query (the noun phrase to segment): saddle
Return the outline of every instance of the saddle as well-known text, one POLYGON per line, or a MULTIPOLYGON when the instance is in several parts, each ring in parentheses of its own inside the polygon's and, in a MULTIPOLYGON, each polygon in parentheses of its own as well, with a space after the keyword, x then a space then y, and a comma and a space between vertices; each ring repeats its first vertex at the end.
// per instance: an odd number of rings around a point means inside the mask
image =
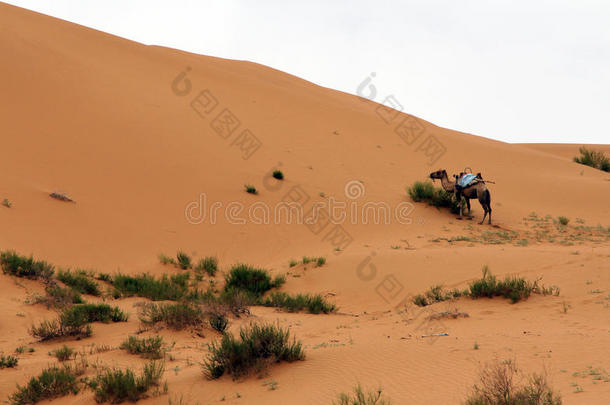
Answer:
MULTIPOLYGON (((469 172, 464 171, 458 175, 454 175, 456 181, 455 186, 458 191, 478 183, 484 181, 480 172, 475 175, 471 171, 469 172)), ((469 168, 465 169, 468 170, 469 168)))

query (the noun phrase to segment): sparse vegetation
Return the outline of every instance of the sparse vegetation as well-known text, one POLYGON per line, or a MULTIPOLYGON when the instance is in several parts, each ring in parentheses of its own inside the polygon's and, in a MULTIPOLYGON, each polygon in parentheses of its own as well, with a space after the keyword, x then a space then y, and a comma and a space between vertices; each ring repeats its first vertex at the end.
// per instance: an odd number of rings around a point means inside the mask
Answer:
POLYGON ((284 179, 284 175, 282 171, 280 170, 275 170, 272 175, 273 175, 274 178, 278 180, 282 180, 284 179))
POLYGON ((182 269, 184 270, 189 269, 192 267, 191 257, 187 254, 181 251, 178 251, 176 256, 177 260, 177 266, 182 269))
POLYGON ((53 192, 48 195, 52 198, 57 199, 61 201, 68 202, 74 202, 74 200, 67 196, 65 193, 61 192, 53 192))
POLYGON ((0 357, 0 369, 7 368, 14 368, 18 363, 18 358, 14 356, 10 355, 6 356, 2 355, 0 357))
POLYGON ((158 386, 164 371, 164 363, 160 362, 152 361, 145 365, 142 374, 138 376, 130 369, 123 370, 119 369, 110 369, 105 371, 97 376, 95 382, 96 386, 95 390, 95 399, 98 403, 109 402, 115 404, 123 402, 127 400, 134 402, 147 396, 147 393, 152 386, 158 386))
POLYGON ((146 338, 139 338, 134 336, 130 336, 121 344, 120 348, 125 350, 131 354, 136 354, 142 357, 152 359, 159 359, 164 357, 165 353, 163 346, 163 338, 160 336, 154 336, 146 338))
POLYGON ((244 187, 247 193, 253 194, 256 195, 258 194, 258 190, 253 186, 248 184, 247 183, 244 187))
POLYGON ((303 294, 297 294, 296 296, 292 296, 284 292, 272 292, 269 297, 262 301, 262 305, 270 307, 275 307, 284 309, 289 312, 296 312, 306 310, 310 313, 315 314, 323 313, 327 314, 336 310, 335 305, 328 302, 319 294, 315 295, 303 294))
POLYGON ((200 308, 190 303, 183 302, 174 304, 161 304, 151 303, 144 306, 139 320, 146 325, 153 325, 161 322, 165 323, 168 327, 176 330, 180 330, 190 326, 195 326, 200 325, 204 322, 204 317, 200 308))
POLYGON ((228 325, 228 321, 227 317, 223 314, 221 313, 210 314, 209 323, 211 327, 221 333, 224 333, 226 330, 228 325))
POLYGON ((465 405, 562 405, 561 396, 550 387, 545 374, 533 374, 529 376, 520 375, 513 361, 508 360, 485 365, 480 371, 479 383, 474 385, 473 391, 465 401, 465 405))
POLYGON ((272 288, 279 288, 285 282, 285 278, 281 276, 277 276, 272 280, 266 270, 252 267, 244 264, 239 264, 232 267, 229 273, 226 277, 225 291, 236 289, 246 291, 256 297, 259 297, 272 288))
POLYGON ((337 401, 332 403, 335 405, 392 405, 389 399, 383 397, 383 392, 381 388, 376 389, 378 390, 367 392, 365 393, 363 389, 359 383, 353 390, 353 393, 348 394, 344 393, 339 394, 337 401))
POLYGON ((74 272, 60 270, 57 274, 57 279, 65 284, 69 286, 76 291, 82 294, 87 294, 97 296, 101 295, 101 293, 97 283, 90 279, 86 271, 82 270, 78 270, 74 272))
POLYGON ((407 191, 411 199, 415 202, 425 202, 438 208, 445 207, 449 208, 452 213, 459 213, 459 203, 455 198, 454 194, 446 191, 442 188, 435 188, 433 184, 428 181, 424 182, 416 181, 412 186, 407 189, 407 191))
POLYGON ((156 279, 152 276, 147 274, 143 274, 135 276, 131 276, 119 274, 114 276, 112 280, 112 284, 117 291, 122 295, 127 296, 138 296, 148 298, 155 301, 166 300, 178 300, 184 297, 188 291, 188 287, 189 273, 184 273, 171 276, 163 275, 160 279, 156 279))
POLYGON ((77 377, 83 374, 85 370, 73 365, 64 365, 60 366, 52 366, 44 369, 40 375, 36 377, 32 377, 28 383, 22 387, 18 385, 16 393, 11 394, 9 398, 11 405, 27 405, 34 404, 43 400, 56 398, 67 395, 71 393, 75 395, 79 392, 79 386, 77 377))
POLYGON ((294 339, 290 343, 290 332, 277 325, 252 324, 248 327, 242 328, 238 339, 229 333, 224 334, 220 342, 214 342, 209 345, 210 353, 203 366, 205 374, 210 378, 215 379, 220 377, 225 373, 231 374, 235 379, 245 375, 252 370, 263 371, 269 364, 284 361, 291 362, 299 360, 304 360, 305 356, 301 342, 294 339))
POLYGON ((2 201, 2 205, 8 208, 11 208, 12 206, 11 202, 6 198, 5 197, 2 201))
POLYGON ((72 359, 76 354, 74 349, 69 347, 68 346, 64 344, 63 346, 52 351, 50 354, 51 355, 55 357, 61 362, 63 362, 72 359))
POLYGON ((498 281, 494 275, 492 275, 487 266, 484 266, 482 278, 471 283, 469 287, 469 294, 472 298, 487 297, 492 298, 496 296, 501 296, 505 298, 509 298, 514 303, 529 297, 537 285, 522 278, 507 276, 503 281, 498 281))
POLYGON ((73 304, 82 304, 84 302, 80 294, 70 288, 59 287, 56 283, 50 283, 45 287, 46 296, 38 296, 34 299, 34 303, 40 303, 44 304, 49 308, 53 307, 56 308, 64 308, 73 304))
POLYGON ((566 217, 564 216, 559 216, 558 219, 558 221, 561 225, 566 226, 567 226, 570 220, 566 217))
POLYGON ((213 277, 216 273, 218 269, 218 262, 217 258, 212 256, 208 256, 199 260, 195 268, 196 271, 204 271, 213 277))
POLYGON ((445 301, 457 298, 465 294, 465 292, 456 289, 450 290, 445 290, 441 285, 431 286, 428 291, 423 294, 419 294, 413 297, 413 303, 417 305, 422 307, 433 304, 437 302, 445 301))
POLYGON ((601 151, 590 150, 583 146, 579 148, 580 156, 578 157, 574 157, 574 162, 592 167, 603 171, 610 172, 610 159, 601 151))
POLYGON ((20 277, 31 279, 42 279, 44 282, 50 280, 54 272, 54 267, 50 264, 44 261, 40 261, 34 260, 32 256, 28 257, 20 255, 13 251, 4 251, 0 253, 0 265, 4 273, 20 277))

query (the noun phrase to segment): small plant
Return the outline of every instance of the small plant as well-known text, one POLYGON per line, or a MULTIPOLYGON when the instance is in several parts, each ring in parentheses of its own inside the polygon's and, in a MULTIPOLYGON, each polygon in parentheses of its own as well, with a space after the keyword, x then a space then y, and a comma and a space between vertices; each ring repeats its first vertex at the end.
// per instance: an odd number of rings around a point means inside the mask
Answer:
POLYGON ((487 266, 484 266, 482 278, 471 283, 469 287, 469 294, 472 298, 501 296, 505 298, 509 298, 514 303, 529 297, 536 287, 536 284, 530 282, 522 278, 508 276, 502 281, 498 281, 494 275, 492 275, 487 266))
POLYGON ((158 304, 152 303, 144 306, 139 320, 146 325, 153 325, 160 322, 165 323, 168 327, 176 330, 180 330, 190 326, 196 326, 202 324, 204 319, 202 311, 197 307, 188 303, 166 304, 158 304))
POLYGON ((78 291, 68 288, 59 287, 55 283, 51 283, 45 288, 46 296, 44 297, 38 297, 35 299, 35 303, 40 303, 44 304, 49 308, 53 307, 58 308, 64 308, 73 304, 80 304, 85 303, 78 291))
POLYGON ((441 285, 437 285, 429 288, 429 290, 423 294, 416 295, 413 299, 413 303, 417 305, 422 307, 433 304, 439 302, 455 299, 465 294, 463 292, 456 289, 452 290, 445 290, 441 285))
POLYGON ((74 202, 74 200, 67 196, 65 193, 61 192, 53 192, 48 195, 52 198, 57 199, 61 201, 68 202, 74 202))
POLYGON ((88 276, 86 271, 82 270, 78 270, 74 272, 60 270, 57 275, 57 279, 82 294, 87 294, 96 296, 100 296, 101 292, 97 284, 92 280, 88 276))
POLYGON ((244 185, 246 192, 252 194, 257 195, 258 193, 258 191, 254 186, 246 184, 247 185, 244 185))
POLYGON ((14 368, 18 363, 18 358, 14 356, 10 355, 6 356, 2 355, 0 357, 0 369, 7 368, 14 368))
POLYGON ((284 361, 291 362, 299 360, 304 360, 305 356, 301 343, 294 340, 290 343, 290 332, 277 325, 266 325, 253 324, 240 330, 239 340, 229 333, 224 334, 220 342, 214 342, 209 345, 210 353, 203 366, 205 374, 212 379, 220 378, 225 372, 232 375, 234 379, 245 375, 252 370, 264 370, 268 364, 284 361))
POLYGON ((218 261, 216 257, 209 256, 204 258, 200 259, 194 270, 200 271, 204 271, 213 277, 216 273, 218 269, 218 261))
POLYGON ((8 208, 11 208, 12 206, 11 202, 6 198, 4 198, 2 202, 2 205, 8 208))
POLYGON ((426 202, 430 205, 438 208, 445 207, 449 208, 452 213, 459 213, 459 203, 456 199, 453 193, 448 192, 441 188, 435 188, 431 182, 421 182, 417 181, 412 186, 407 189, 407 193, 414 202, 426 202))
POLYGON ((71 393, 75 395, 79 392, 79 387, 77 377, 85 371, 75 366, 67 365, 62 366, 52 366, 43 370, 41 374, 36 377, 32 377, 26 385, 22 387, 18 385, 16 392, 9 396, 11 405, 30 405, 46 399, 51 399, 65 396, 71 393))
POLYGON ((316 260, 316 267, 320 267, 323 266, 326 262, 326 258, 322 257, 318 257, 316 260))
POLYGON ((282 308, 290 312, 297 312, 306 309, 308 313, 317 314, 322 313, 327 314, 335 311, 336 309, 335 305, 328 302, 319 294, 312 296, 308 294, 300 294, 293 296, 283 292, 272 292, 269 298, 261 302, 263 306, 282 308))
POLYGON ((125 296, 138 296, 148 298, 154 301, 167 300, 178 300, 184 297, 188 291, 188 287, 189 273, 184 273, 171 276, 163 275, 159 280, 148 274, 143 274, 135 276, 131 276, 119 274, 114 276, 112 283, 116 291, 125 296))
POLYGON ((121 344, 120 348, 125 350, 131 354, 137 354, 144 358, 155 359, 163 358, 165 354, 163 347, 163 339, 161 336, 157 336, 146 338, 139 338, 134 336, 130 336, 121 344))
POLYGON ((282 171, 280 170, 275 170, 272 175, 274 176, 272 177, 278 180, 282 180, 284 179, 284 175, 282 171))
POLYGON ((572 306, 565 301, 562 302, 562 307, 561 312, 565 314, 566 314, 571 307, 572 306))
POLYGON ((580 157, 574 157, 574 162, 589 166, 603 171, 610 172, 610 159, 608 159, 602 151, 598 151, 590 150, 583 146, 578 149, 581 155, 580 157))
POLYGON ((477 342, 475 341, 473 348, 475 350, 479 350, 479 346, 477 342))
POLYGON ((173 265, 177 265, 176 260, 162 253, 161 252, 158 256, 159 262, 164 265, 170 264, 173 265))
POLYGON ((349 394, 342 393, 338 395, 338 400, 332 404, 335 405, 389 405, 391 404, 390 400, 383 397, 383 392, 381 388, 376 390, 365 393, 360 384, 359 384, 353 389, 353 393, 349 394))
POLYGON ((565 226, 568 225, 569 221, 570 221, 569 218, 568 218, 564 216, 560 216, 558 217, 558 221, 561 225, 565 226))
POLYGON ((223 314, 212 314, 210 317, 209 322, 210 326, 214 329, 223 334, 226 330, 228 325, 228 321, 227 317, 223 314))
POLYGON ((49 281, 54 273, 54 267, 50 264, 44 261, 40 261, 34 260, 32 256, 28 257, 22 256, 13 251, 4 251, 0 253, 0 265, 4 273, 20 277, 32 279, 41 279, 44 281, 49 281))
POLYGON ((75 355, 75 349, 71 348, 64 344, 61 348, 56 349, 49 354, 55 357, 61 362, 63 362, 71 359, 76 356, 75 355))
POLYGON ((181 251, 178 251, 176 256, 177 260, 177 263, 178 267, 184 270, 189 269, 192 267, 191 259, 189 255, 181 251))
POLYGON ((479 378, 479 383, 474 385, 473 390, 466 400, 464 405, 561 405, 562 401, 560 395, 553 391, 549 385, 545 374, 533 374, 529 376, 520 376, 513 361, 496 362, 485 365, 480 371, 479 378))
POLYGON ((246 291, 257 297, 259 297, 272 288, 279 288, 286 280, 280 276, 276 277, 273 281, 266 270, 252 267, 244 264, 239 264, 232 267, 230 271, 226 276, 225 292, 231 289, 237 289, 246 291))
POLYGON ((138 376, 130 369, 123 370, 119 369, 115 369, 107 370, 96 377, 95 400, 99 403, 110 402, 114 404, 120 403, 126 400, 135 402, 142 398, 146 397, 147 391, 153 386, 158 386, 164 371, 164 363, 153 361, 144 366, 142 374, 138 376))
POLYGON ((291 259, 289 262, 289 267, 294 267, 299 264, 299 262, 295 260, 291 259))

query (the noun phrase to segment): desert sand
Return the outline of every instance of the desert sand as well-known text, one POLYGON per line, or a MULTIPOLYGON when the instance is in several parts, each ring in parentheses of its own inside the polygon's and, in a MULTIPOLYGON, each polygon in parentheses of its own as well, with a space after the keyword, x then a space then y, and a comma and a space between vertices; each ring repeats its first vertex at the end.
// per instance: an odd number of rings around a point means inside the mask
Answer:
MULTIPOLYGON (((10 199, 12 208, 0 207, 0 250, 12 249, 64 268, 83 268, 110 273, 177 273, 181 270, 161 265, 156 255, 182 250, 196 257, 216 255, 222 272, 235 263, 247 263, 268 269, 274 275, 289 273, 283 292, 321 293, 338 306, 338 314, 322 315, 280 312, 271 308, 251 307, 252 316, 229 320, 232 333, 251 321, 279 322, 305 344, 306 361, 271 366, 265 378, 205 380, 200 365, 207 355, 207 344, 220 336, 210 329, 201 337, 189 332, 159 331, 166 341, 175 343, 164 374, 170 393, 140 401, 153 404, 181 400, 189 404, 328 404, 359 382, 369 388, 380 387, 397 404, 459 404, 475 381, 480 364, 495 358, 515 358, 521 368, 531 371, 545 370, 566 404, 610 404, 610 383, 572 375, 592 367, 610 370, 610 244, 607 234, 578 233, 575 227, 610 226, 610 174, 571 162, 580 145, 510 144, 446 129, 412 116, 385 111, 374 102, 323 87, 257 63, 221 59, 153 46, 147 46, 26 10, 0 4, 1 106, 0 199, 10 199), (331 198, 361 207, 368 201, 409 208, 402 222, 392 217, 390 223, 342 223, 350 242, 342 244, 328 234, 333 224, 317 233, 302 223, 229 223, 222 210, 230 203, 274 205, 299 191, 307 193, 308 205, 331 198), (502 298, 473 300, 467 297, 426 307, 426 311, 441 312, 454 307, 471 316, 434 323, 423 321, 429 313, 402 302, 436 284, 464 289, 486 264, 497 276, 516 274, 561 288, 559 296, 535 295, 514 305, 502 298), (405 189, 441 167, 454 174, 467 166, 484 174, 491 192, 494 226, 477 224, 484 213, 476 199, 472 203, 474 221, 459 221, 450 212, 410 201, 405 189), (561 215, 570 218, 568 233, 541 239, 532 236, 531 212, 554 219, 561 215), (197 214, 202 192, 209 204, 222 203, 216 223, 197 214), (326 257, 326 265, 289 268, 289 261, 306 255, 326 257), (215 120, 226 108, 240 124, 232 133, 215 125, 215 120), (495 244, 483 238, 486 232, 508 232, 512 237, 495 244), (63 192, 76 202, 68 203, 49 198, 49 192, 63 192), (271 171, 279 167, 286 176, 282 183, 270 178, 271 171), (256 136, 254 154, 239 141, 256 136), (256 186, 259 195, 245 193, 244 183, 256 186), (275 391, 262 384, 268 379, 278 382, 275 391), (448 333, 447 337, 423 338, 427 333, 448 333), (446 241, 467 234, 473 241, 446 241), (402 121, 413 125, 399 136, 402 121), (432 141, 438 154, 425 147, 432 141)), ((27 333, 30 326, 55 314, 43 306, 28 304, 29 295, 44 291, 40 283, 0 274, 0 350, 9 355, 22 344, 36 351, 20 354, 18 367, 0 370, 0 398, 4 399, 43 367, 58 361, 47 352, 67 342, 38 342, 27 333)), ((110 345, 112 350, 87 356, 90 363, 139 368, 146 362, 117 348, 127 335, 138 331, 138 297, 111 301, 131 314, 127 324, 93 324, 93 337, 66 343, 89 354, 93 345, 110 345)), ((62 404, 95 404, 91 390, 54 400, 62 404)))

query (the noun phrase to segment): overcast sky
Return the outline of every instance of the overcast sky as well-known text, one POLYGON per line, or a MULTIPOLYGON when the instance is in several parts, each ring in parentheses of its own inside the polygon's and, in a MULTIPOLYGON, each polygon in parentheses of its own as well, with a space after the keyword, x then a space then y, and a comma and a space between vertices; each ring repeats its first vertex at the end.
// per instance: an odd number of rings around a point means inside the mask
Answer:
POLYGON ((376 101, 382 102, 386 96, 394 95, 405 111, 445 127, 510 142, 610 143, 610 0, 541 1, 445 0, 398 1, 314 0, 291 1, 253 0, 144 1, 136 0, 11 0, 7 2, 147 44, 156 44, 219 57, 253 61, 279 69, 324 86, 355 94, 360 83, 374 72, 372 83, 377 90, 376 101))

